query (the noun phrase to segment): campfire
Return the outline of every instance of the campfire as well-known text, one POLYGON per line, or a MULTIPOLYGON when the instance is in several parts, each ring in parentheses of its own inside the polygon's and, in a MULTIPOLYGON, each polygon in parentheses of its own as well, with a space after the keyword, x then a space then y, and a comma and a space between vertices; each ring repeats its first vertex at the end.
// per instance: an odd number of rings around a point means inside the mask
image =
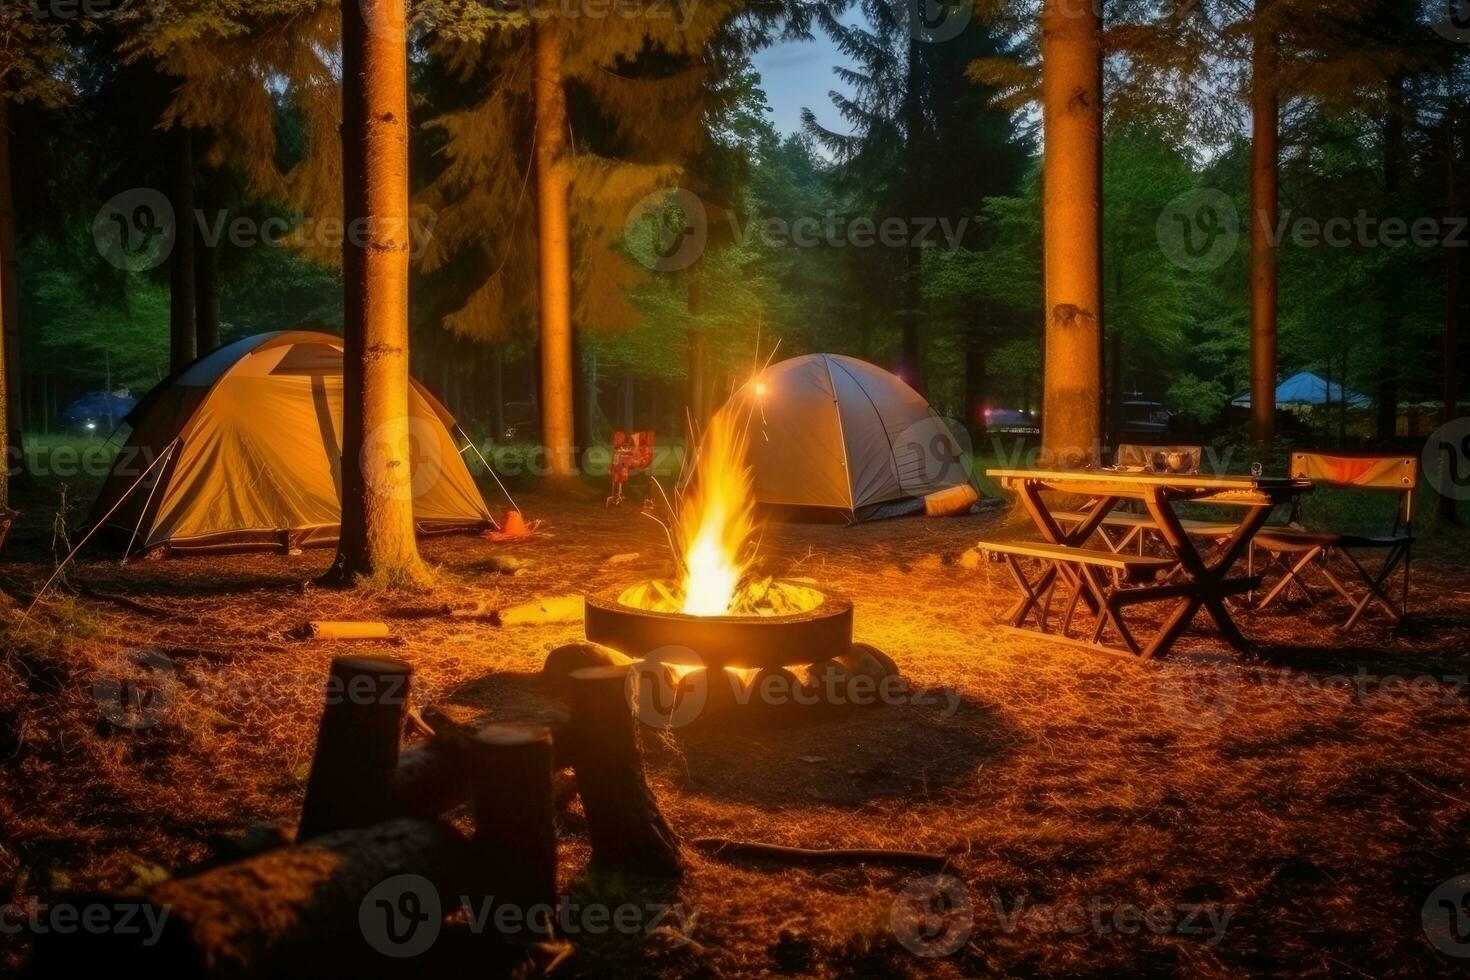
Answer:
POLYGON ((673 548, 676 575, 634 584, 609 597, 587 598, 586 637, 640 657, 662 648, 684 648, 691 663, 753 669, 814 662, 845 653, 851 644, 851 605, 808 582, 777 578, 761 571, 757 559, 760 526, 756 516, 751 472, 746 463, 747 430, 734 413, 719 413, 711 423, 702 442, 694 478, 687 488, 667 503, 667 520, 661 518, 673 548))

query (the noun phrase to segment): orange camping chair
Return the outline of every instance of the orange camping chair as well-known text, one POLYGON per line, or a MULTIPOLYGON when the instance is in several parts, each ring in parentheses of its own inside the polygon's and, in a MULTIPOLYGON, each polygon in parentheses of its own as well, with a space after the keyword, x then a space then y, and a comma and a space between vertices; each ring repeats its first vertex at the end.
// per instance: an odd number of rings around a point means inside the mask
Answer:
MULTIPOLYGON (((1413 497, 1418 481, 1419 459, 1400 456, 1350 456, 1296 453, 1292 454, 1291 477, 1310 479, 1314 485, 1366 491, 1395 492, 1400 496, 1392 529, 1384 535, 1368 535, 1312 530, 1298 526, 1268 527, 1257 534, 1252 544, 1252 566, 1256 548, 1269 554, 1268 568, 1279 567, 1284 573, 1256 607, 1263 610, 1292 585, 1311 603, 1317 602, 1303 578, 1313 568, 1331 589, 1354 606, 1343 627, 1349 629, 1360 619, 1371 603, 1376 603, 1396 625, 1407 613, 1411 554, 1413 497), (1360 578, 1367 591, 1355 596, 1331 567, 1334 555, 1360 578), (1403 567, 1399 602, 1396 606, 1385 587, 1400 563, 1403 567), (1360 552, 1377 552, 1383 556, 1375 572, 1358 557, 1360 552)), ((1294 511, 1291 524, 1298 525, 1299 513, 1294 511)))
POLYGON ((613 433, 612 442, 612 461, 610 471, 613 493, 606 500, 606 505, 618 505, 624 501, 624 487, 631 473, 649 468, 653 462, 654 431, 637 431, 629 433, 620 430, 613 433))

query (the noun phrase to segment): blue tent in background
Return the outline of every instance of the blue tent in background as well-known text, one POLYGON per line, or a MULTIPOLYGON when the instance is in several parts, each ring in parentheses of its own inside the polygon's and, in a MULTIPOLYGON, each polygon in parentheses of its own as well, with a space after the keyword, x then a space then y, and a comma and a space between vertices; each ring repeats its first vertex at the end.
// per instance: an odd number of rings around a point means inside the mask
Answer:
POLYGON ((99 427, 108 427, 109 420, 113 426, 122 421, 137 404, 137 399, 121 394, 100 391, 86 394, 71 403, 61 412, 61 419, 66 425, 85 426, 90 422, 99 427))
MULTIPOLYGON (((1335 405, 1344 402, 1344 391, 1348 405, 1355 408, 1368 407, 1372 402, 1368 397, 1350 390, 1310 372, 1300 372, 1280 382, 1276 390, 1276 402, 1279 407, 1335 405)), ((1250 394, 1246 392, 1232 400, 1232 406, 1249 407, 1251 403, 1250 394)))

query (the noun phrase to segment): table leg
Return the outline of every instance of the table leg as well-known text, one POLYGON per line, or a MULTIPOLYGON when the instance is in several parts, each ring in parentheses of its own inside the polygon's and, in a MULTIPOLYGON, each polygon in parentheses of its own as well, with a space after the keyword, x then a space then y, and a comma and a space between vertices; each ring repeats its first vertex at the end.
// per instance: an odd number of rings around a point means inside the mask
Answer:
MULTIPOLYGON (((1046 542, 1071 547, 1082 547, 1116 505, 1118 497, 1100 497, 1087 517, 1069 531, 1063 531, 1052 516, 1041 495, 1043 487, 1039 482, 1027 480, 1021 483, 1020 494, 1023 505, 1046 542)), ((1059 571, 1073 590, 1082 594, 1083 601, 1094 616, 1101 612, 1096 600, 1070 568, 1054 563, 1038 581, 1038 589, 1049 588, 1059 571)))
POLYGON ((1183 529, 1180 520, 1164 490, 1146 495, 1144 502, 1166 545, 1178 560, 1189 582, 1195 586, 1190 595, 1181 600, 1163 629, 1150 645, 1149 655, 1167 651, 1201 606, 1208 610, 1227 642, 1239 650, 1249 650, 1250 644, 1237 627, 1224 602, 1223 594, 1217 587, 1267 519, 1273 507, 1269 505, 1254 506, 1229 538, 1220 546, 1214 562, 1206 562, 1183 529))

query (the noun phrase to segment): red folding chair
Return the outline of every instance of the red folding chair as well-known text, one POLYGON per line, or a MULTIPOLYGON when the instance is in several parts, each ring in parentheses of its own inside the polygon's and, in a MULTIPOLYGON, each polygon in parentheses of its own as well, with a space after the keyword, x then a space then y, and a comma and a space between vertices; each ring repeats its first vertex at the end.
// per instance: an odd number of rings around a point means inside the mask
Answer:
POLYGON ((606 505, 620 505, 624 500, 624 487, 631 473, 649 468, 653 462, 654 431, 637 431, 629 433, 620 430, 613 433, 612 442, 612 461, 610 471, 613 493, 606 501, 606 505))
MULTIPOLYGON (((1393 526, 1387 534, 1375 535, 1313 530, 1298 526, 1268 527, 1257 534, 1252 544, 1252 568, 1256 548, 1269 555, 1268 570, 1273 566, 1281 568, 1283 575, 1256 607, 1263 610, 1292 585, 1311 603, 1318 601, 1305 582, 1307 572, 1314 572, 1354 607, 1343 627, 1350 629, 1373 602, 1382 608, 1392 622, 1397 623, 1407 614, 1412 542, 1412 504, 1418 481, 1418 459, 1401 456, 1347 456, 1305 453, 1292 454, 1291 476, 1311 480, 1315 485, 1365 491, 1394 492, 1399 495, 1393 526), (1355 596, 1331 566, 1334 557, 1360 578, 1366 590, 1355 596), (1398 566, 1402 565, 1400 600, 1396 607, 1385 588, 1398 566), (1381 562, 1375 572, 1358 555, 1380 553, 1381 562)), ((1300 514, 1294 510, 1291 524, 1300 525, 1300 514)))

